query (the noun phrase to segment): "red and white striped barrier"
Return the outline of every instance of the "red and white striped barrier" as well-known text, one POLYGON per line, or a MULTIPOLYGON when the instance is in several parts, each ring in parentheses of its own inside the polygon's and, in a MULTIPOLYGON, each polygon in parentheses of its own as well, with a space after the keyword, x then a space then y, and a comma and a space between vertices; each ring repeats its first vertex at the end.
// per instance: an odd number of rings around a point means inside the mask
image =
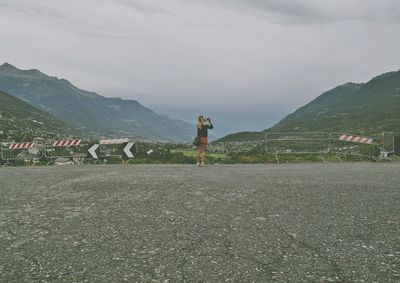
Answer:
POLYGON ((373 143, 373 139, 368 137, 352 135, 344 134, 343 133, 340 137, 340 140, 349 142, 360 143, 367 144, 371 144, 373 143))
POLYGON ((125 139, 110 139, 100 140, 100 144, 103 145, 111 145, 127 143, 129 142, 129 139, 127 138, 123 138, 125 139))
POLYGON ((54 141, 52 144, 53 147, 58 147, 71 146, 75 146, 80 145, 81 141, 82 140, 63 140, 59 141, 54 141))
POLYGON ((9 145, 9 149, 30 149, 34 147, 35 145, 35 143, 30 142, 26 142, 24 143, 13 143, 9 145))

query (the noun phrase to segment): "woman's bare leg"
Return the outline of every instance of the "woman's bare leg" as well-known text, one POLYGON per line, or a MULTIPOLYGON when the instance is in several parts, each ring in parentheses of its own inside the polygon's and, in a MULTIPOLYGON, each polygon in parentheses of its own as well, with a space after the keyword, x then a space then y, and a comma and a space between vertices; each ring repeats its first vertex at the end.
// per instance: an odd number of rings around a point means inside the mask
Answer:
POLYGON ((202 163, 205 163, 206 147, 206 145, 202 145, 202 163))
POLYGON ((202 145, 198 145, 197 148, 197 162, 199 163, 200 162, 201 150, 202 145))

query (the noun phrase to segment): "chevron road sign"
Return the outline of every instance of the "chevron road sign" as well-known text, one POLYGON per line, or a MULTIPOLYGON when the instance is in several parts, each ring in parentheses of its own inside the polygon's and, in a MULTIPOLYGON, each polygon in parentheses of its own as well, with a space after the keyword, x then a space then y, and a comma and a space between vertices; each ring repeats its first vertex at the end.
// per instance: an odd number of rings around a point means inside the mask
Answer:
POLYGON ((99 158, 96 151, 99 148, 99 144, 95 144, 88 149, 89 154, 93 157, 91 158, 97 159, 99 158))
POLYGON ((121 139, 108 139, 100 140, 99 143, 95 144, 90 147, 88 151, 92 158, 97 159, 105 157, 120 156, 123 160, 135 158, 133 157, 136 152, 136 146, 135 142, 131 142, 126 137, 121 139))
MULTIPOLYGON (((128 142, 124 148, 123 151, 125 154, 127 158, 134 158, 134 156, 132 152, 132 147, 134 147, 135 143, 133 142, 128 142)), ((134 150, 135 152, 135 147, 134 150)))

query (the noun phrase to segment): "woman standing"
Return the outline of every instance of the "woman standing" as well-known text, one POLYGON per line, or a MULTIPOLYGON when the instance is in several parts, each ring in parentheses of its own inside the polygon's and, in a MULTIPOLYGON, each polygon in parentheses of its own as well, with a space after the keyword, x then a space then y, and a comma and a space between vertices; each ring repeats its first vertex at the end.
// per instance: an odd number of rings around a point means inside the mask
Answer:
POLYGON ((208 142, 208 129, 213 129, 213 126, 210 118, 205 119, 204 116, 200 115, 197 120, 197 136, 199 139, 199 143, 197 147, 197 166, 203 166, 205 163, 205 159, 206 149, 208 142), (201 164, 200 161, 200 156, 201 158, 201 164))

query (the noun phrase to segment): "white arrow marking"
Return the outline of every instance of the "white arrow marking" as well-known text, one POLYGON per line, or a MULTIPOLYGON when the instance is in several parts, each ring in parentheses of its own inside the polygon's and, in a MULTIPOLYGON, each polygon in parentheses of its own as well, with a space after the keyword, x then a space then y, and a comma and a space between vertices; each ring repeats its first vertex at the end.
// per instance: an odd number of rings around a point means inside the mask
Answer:
POLYGON ((89 148, 88 152, 91 154, 94 159, 98 159, 98 157, 96 152, 97 148, 98 150, 99 144, 94 144, 93 146, 89 148))
POLYGON ((123 150, 127 157, 130 158, 134 158, 134 157, 131 151, 130 150, 135 143, 133 142, 128 142, 126 146, 125 146, 123 150))

